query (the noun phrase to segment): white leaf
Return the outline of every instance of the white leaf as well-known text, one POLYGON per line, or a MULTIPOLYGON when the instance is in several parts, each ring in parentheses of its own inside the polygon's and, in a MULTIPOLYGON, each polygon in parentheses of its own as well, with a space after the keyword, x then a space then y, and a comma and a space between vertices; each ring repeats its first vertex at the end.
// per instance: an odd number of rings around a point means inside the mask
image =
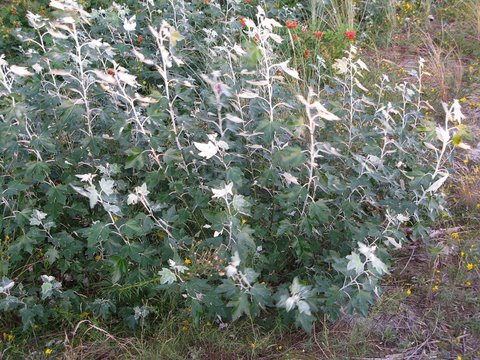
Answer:
POLYGON ((360 256, 356 253, 352 251, 352 254, 345 257, 349 260, 349 261, 347 265, 347 270, 355 270, 356 274, 359 275, 364 272, 364 264, 361 260, 360 256))
POLYGON ((226 117, 229 121, 231 121, 235 123, 243 123, 244 121, 240 118, 231 114, 227 114, 226 117))
POLYGON ((207 143, 200 143, 194 142, 194 146, 200 151, 198 155, 207 159, 209 159, 216 155, 218 151, 218 147, 212 142, 210 141, 207 143))
POLYGON ((14 65, 13 64, 10 68, 10 71, 15 74, 22 77, 26 76, 30 76, 34 75, 25 67, 22 67, 14 65))
POLYGON ((137 204, 137 203, 139 200, 138 196, 134 194, 132 194, 132 193, 128 195, 127 199, 127 203, 128 205, 137 204))
POLYGON ((288 67, 288 62, 289 62, 288 60, 284 62, 277 65, 283 70, 283 71, 294 78, 298 80, 300 80, 299 74, 297 70, 293 69, 288 67))
POLYGON ((146 183, 144 183, 140 186, 135 188, 134 190, 136 194, 144 197, 148 196, 150 192, 148 191, 146 183))
POLYGON ((287 172, 285 172, 281 174, 284 178, 288 185, 293 184, 299 185, 298 178, 287 172))
POLYGON ((106 211, 115 215, 121 215, 121 209, 116 205, 105 202, 102 203, 102 204, 105 210, 106 211))
POLYGON ((136 81, 136 76, 129 74, 125 72, 117 72, 117 75, 120 80, 125 83, 133 87, 139 86, 138 85, 138 83, 136 81))
POLYGON ((230 183, 225 185, 226 186, 222 189, 215 189, 213 188, 211 189, 213 194, 212 198, 225 198, 229 195, 233 195, 232 188, 233 190, 233 182, 230 183))
POLYGON ((438 127, 436 128, 437 138, 445 144, 450 140, 450 136, 449 131, 441 127, 438 127))
POLYGON ((430 186, 425 192, 427 193, 432 192, 434 192, 440 188, 448 178, 449 176, 449 174, 447 173, 441 178, 436 181, 432 184, 430 186))
POLYGON ((295 308, 296 302, 296 298, 295 298, 292 296, 286 300, 285 305, 286 311, 288 312, 294 308, 295 308))
POLYGON ((259 95, 255 93, 247 90, 244 91, 238 94, 238 97, 242 98, 251 99, 259 97, 257 96, 259 95))
POLYGON ((85 189, 88 191, 88 195, 90 208, 92 208, 92 210, 99 200, 99 195, 95 187, 93 186, 89 186, 89 187, 85 189))
POLYGON ((44 282, 51 282, 55 280, 55 277, 46 275, 41 275, 41 280, 44 282))
POLYGON ((136 27, 136 16, 134 15, 129 19, 127 19, 125 18, 123 26, 126 31, 129 32, 134 31, 136 27))
POLYGON ((371 263, 375 270, 380 274, 384 274, 388 273, 388 270, 386 266, 379 258, 372 254, 370 258, 371 263))
POLYGON ((112 180, 106 180, 102 178, 99 183, 101 189, 106 195, 110 195, 113 194, 114 190, 113 192, 114 181, 112 180))
POLYGON ((328 111, 320 102, 316 101, 310 106, 313 108, 317 111, 317 116, 318 116, 326 120, 332 121, 336 121, 340 120, 340 118, 334 114, 328 111))
POLYGON ((93 179, 93 178, 97 176, 96 174, 86 173, 87 174, 82 174, 74 175, 78 178, 83 182, 87 182, 90 183, 93 179))
POLYGON ((389 243, 395 247, 396 249, 400 249, 402 247, 401 243, 396 241, 394 238, 390 237, 387 236, 386 239, 387 239, 387 243, 389 243))
POLYGON ((309 304, 305 301, 304 300, 300 300, 299 302, 298 300, 297 306, 300 313, 304 313, 307 315, 311 315, 311 312, 309 304))
POLYGON ((160 276, 160 283, 163 284, 171 284, 175 282, 176 282, 176 276, 170 269, 164 268, 158 273, 160 276))
POLYGON ((14 287, 15 283, 15 282, 5 277, 1 279, 0 284, 0 293, 2 293, 6 294, 14 287))

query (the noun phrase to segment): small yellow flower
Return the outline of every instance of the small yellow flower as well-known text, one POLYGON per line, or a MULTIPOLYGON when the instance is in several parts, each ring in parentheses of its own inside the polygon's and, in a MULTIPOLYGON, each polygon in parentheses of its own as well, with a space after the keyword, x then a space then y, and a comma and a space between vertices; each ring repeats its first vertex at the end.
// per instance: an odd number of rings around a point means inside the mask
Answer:
POLYGON ((409 295, 411 295, 412 292, 410 288, 406 290, 406 294, 409 295))
POLYGON ((243 225, 247 223, 247 220, 246 219, 242 219, 241 222, 242 226, 243 225))
POLYGON ((452 238, 457 239, 459 238, 459 233, 457 232, 455 232, 451 234, 452 238))
POLYGON ((46 348, 44 351, 44 353, 46 356, 50 356, 53 352, 54 351, 50 348, 46 348))
POLYGON ((462 104, 463 103, 467 101, 467 99, 468 98, 464 97, 459 100, 462 104))
POLYGON ((469 160, 468 159, 464 159, 463 162, 464 164, 468 164, 469 160))
POLYGON ((119 218, 116 216, 113 217, 114 221, 114 222, 118 222, 119 218))
POLYGON ((466 281, 465 285, 468 287, 472 285, 470 281, 466 281))
POLYGON ((209 320, 206 324, 206 326, 212 326, 212 324, 209 320))
POLYGON ((467 265, 467 269, 470 270, 472 270, 474 268, 474 264, 472 263, 468 263, 467 265))
POLYGON ((439 290, 439 286, 438 285, 434 285, 432 288, 432 291, 438 291, 439 290))
POLYGON ((100 255, 96 255, 95 257, 95 261, 97 261, 97 262, 102 260, 102 256, 100 255))
POLYGON ((181 330, 183 333, 187 333, 189 329, 188 326, 183 326, 181 329, 181 330))
POLYGON ((279 345, 278 347, 277 345, 277 350, 280 351, 284 350, 283 349, 283 346, 279 345))
POLYGON ((185 265, 190 265, 192 263, 190 259, 188 258, 187 257, 184 261, 185 265))
POLYGON ((460 254, 461 257, 464 257, 465 256, 465 252, 463 251, 461 251, 460 254))
POLYGON ((476 209, 480 209, 480 203, 477 203, 476 207, 478 208, 476 209))
POLYGON ((457 360, 462 360, 463 359, 461 355, 457 355, 457 360))
POLYGON ((256 349, 257 345, 255 343, 251 343, 250 346, 253 350, 256 349))
POLYGON ((3 333, 3 336, 5 340, 6 341, 10 343, 13 341, 15 336, 13 334, 9 333, 3 333))

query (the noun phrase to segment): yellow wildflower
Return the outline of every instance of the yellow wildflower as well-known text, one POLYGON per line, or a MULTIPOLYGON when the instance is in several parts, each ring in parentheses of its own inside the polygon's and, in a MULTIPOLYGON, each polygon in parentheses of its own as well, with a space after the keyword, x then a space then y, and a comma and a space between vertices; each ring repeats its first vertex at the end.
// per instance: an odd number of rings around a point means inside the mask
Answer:
POLYGON ((278 347, 277 345, 277 350, 280 351, 284 350, 283 349, 283 346, 279 345, 278 347))
POLYGON ((438 285, 434 285, 432 288, 432 291, 438 291, 439 290, 439 286, 438 285))
POLYGON ((463 251, 461 251, 460 254, 461 257, 464 257, 465 256, 465 252, 463 251))
POLYGON ((451 234, 452 238, 457 239, 459 238, 459 233, 457 232, 455 232, 451 234))
POLYGON ((410 288, 408 289, 407 289, 406 293, 407 295, 411 295, 412 292, 410 288))
POLYGON ((468 287, 470 287, 472 285, 470 281, 466 281, 465 285, 468 287))
POLYGON ((119 218, 116 216, 113 217, 114 222, 118 222, 119 218))
POLYGON ((15 336, 13 334, 9 333, 3 333, 3 338, 4 336, 5 341, 9 342, 9 343, 13 341, 15 336))
POLYGON ((255 343, 251 343, 250 345, 253 350, 257 348, 255 347, 257 347, 255 343))
POLYGON ((467 265, 467 269, 470 270, 472 270, 474 268, 474 264, 472 263, 468 263, 467 265))
POLYGON ((47 356, 51 355, 53 352, 54 351, 50 348, 46 348, 44 351, 44 354, 47 356))
POLYGON ((457 360, 462 360, 463 359, 461 355, 457 355, 457 360))
POLYGON ((190 265, 192 263, 190 259, 188 258, 187 257, 184 261, 185 265, 190 265))
POLYGON ((469 160, 468 159, 464 159, 463 162, 464 164, 468 164, 469 160))
POLYGON ((464 97, 459 100, 459 101, 463 103, 467 101, 467 99, 468 98, 464 97))
POLYGON ((242 225, 246 224, 247 222, 247 220, 246 219, 242 219, 241 221, 242 225))

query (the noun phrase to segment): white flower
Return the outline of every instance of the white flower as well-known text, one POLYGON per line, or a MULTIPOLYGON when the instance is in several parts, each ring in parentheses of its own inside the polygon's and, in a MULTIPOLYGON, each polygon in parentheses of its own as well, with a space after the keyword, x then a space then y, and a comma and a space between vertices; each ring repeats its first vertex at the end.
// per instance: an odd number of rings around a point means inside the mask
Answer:
POLYGON ((136 27, 136 21, 135 23, 136 17, 135 15, 128 19, 125 18, 123 26, 126 31, 129 32, 134 31, 136 27))
POLYGON ((225 198, 229 195, 233 195, 232 188, 233 190, 233 182, 230 183, 225 185, 226 186, 222 189, 215 189, 213 188, 211 189, 213 194, 212 198, 225 198))

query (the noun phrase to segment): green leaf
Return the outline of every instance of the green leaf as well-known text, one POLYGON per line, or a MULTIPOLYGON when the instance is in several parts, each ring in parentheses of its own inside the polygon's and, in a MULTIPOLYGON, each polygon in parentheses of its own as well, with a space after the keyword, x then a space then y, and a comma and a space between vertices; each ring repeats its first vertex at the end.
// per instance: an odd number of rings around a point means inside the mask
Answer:
POLYGON ((238 319, 244 314, 248 316, 250 315, 250 305, 249 301, 248 296, 247 294, 242 292, 239 297, 238 300, 229 302, 228 305, 229 306, 233 307, 232 320, 235 320, 234 321, 238 319))
POLYGON ((300 147, 292 146, 288 146, 283 149, 275 152, 273 155, 273 161, 275 165, 280 167, 283 169, 287 170, 298 167, 305 163, 305 157, 300 147))
POLYGON ((125 169, 129 169, 133 168, 138 170, 143 168, 145 164, 145 160, 143 154, 143 152, 138 148, 132 148, 126 151, 126 152, 128 156, 125 165, 125 169))
POLYGON ((309 217, 313 220, 318 224, 325 224, 329 222, 329 219, 331 215, 331 212, 324 200, 319 200, 315 202, 310 204, 309 209, 309 217))

